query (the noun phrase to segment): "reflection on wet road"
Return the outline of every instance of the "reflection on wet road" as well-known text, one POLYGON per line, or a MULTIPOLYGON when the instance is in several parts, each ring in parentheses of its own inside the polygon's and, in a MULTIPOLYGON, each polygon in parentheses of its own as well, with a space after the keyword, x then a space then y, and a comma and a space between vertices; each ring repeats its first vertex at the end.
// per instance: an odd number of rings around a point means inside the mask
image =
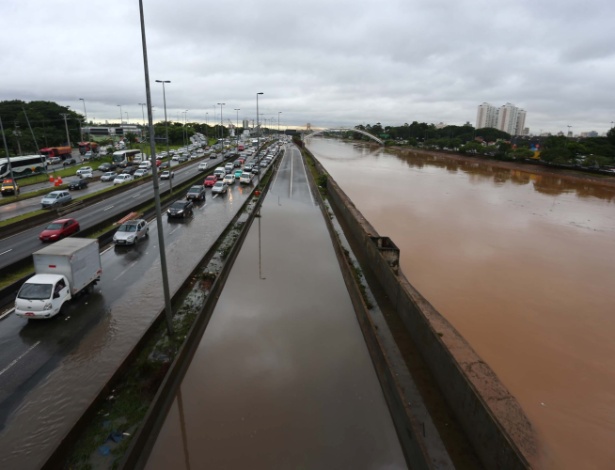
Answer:
POLYGON ((545 174, 495 167, 488 162, 460 160, 421 153, 406 152, 398 155, 332 140, 312 139, 307 146, 380 234, 389 236, 401 250, 401 267, 409 280, 461 333, 515 395, 544 440, 544 468, 613 468, 615 432, 615 340, 615 288, 615 192, 614 188, 545 174))
POLYGON ((148 462, 147 469, 228 468, 270 469, 275 468, 406 468, 394 428, 352 307, 320 209, 313 202, 305 183, 306 173, 297 150, 292 148, 279 164, 279 173, 249 234, 236 261, 205 333, 148 462), (263 261, 259 267, 259 243, 263 261))

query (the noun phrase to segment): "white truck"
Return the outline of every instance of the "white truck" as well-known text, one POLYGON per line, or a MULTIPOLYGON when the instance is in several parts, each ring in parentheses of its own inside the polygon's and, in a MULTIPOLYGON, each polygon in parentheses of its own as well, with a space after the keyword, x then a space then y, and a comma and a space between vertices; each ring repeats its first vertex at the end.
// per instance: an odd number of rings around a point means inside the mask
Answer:
POLYGON ((88 291, 99 281, 102 271, 98 240, 94 239, 68 237, 52 244, 33 253, 35 275, 30 278, 21 286, 15 301, 15 312, 17 316, 29 319, 45 319, 50 318, 60 313, 64 304, 80 293, 88 291))

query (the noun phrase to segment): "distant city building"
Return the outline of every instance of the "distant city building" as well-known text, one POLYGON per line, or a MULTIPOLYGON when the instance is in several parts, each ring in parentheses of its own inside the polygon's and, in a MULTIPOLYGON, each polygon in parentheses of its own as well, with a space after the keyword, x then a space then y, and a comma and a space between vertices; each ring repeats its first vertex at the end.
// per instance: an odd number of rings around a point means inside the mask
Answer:
POLYGON ((508 103, 498 108, 486 102, 478 106, 476 124, 476 128, 492 127, 508 133, 512 135, 525 135, 529 133, 529 129, 525 128, 526 111, 517 107, 510 103, 508 103))
POLYGON ((582 132, 580 133, 580 137, 598 137, 598 132, 594 131, 588 131, 586 132, 582 132))
POLYGON ((242 126, 244 129, 248 129, 250 127, 249 124, 249 120, 245 119, 242 122, 242 126))

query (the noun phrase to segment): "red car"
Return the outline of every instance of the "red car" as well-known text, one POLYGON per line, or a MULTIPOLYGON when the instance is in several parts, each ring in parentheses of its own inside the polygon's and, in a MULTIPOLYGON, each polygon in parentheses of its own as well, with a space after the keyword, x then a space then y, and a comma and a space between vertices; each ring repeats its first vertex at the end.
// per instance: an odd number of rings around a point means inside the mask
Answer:
POLYGON ((210 188, 217 182, 217 177, 213 175, 210 175, 205 178, 203 185, 210 188))
POLYGON ((67 218, 65 219, 59 219, 52 222, 40 233, 39 238, 42 242, 52 242, 76 233, 80 231, 79 223, 74 218, 67 218))

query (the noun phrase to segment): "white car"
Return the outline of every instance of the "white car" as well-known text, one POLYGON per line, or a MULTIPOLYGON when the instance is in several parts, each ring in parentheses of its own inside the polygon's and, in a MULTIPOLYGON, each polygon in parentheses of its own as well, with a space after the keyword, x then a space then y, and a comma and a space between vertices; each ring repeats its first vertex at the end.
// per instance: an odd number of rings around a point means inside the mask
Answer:
POLYGON ((94 168, 87 166, 85 166, 80 168, 76 171, 76 175, 80 176, 81 178, 82 173, 88 173, 92 174, 94 170, 92 169, 94 168))
POLYGON ((93 173, 91 172, 82 172, 79 174, 79 178, 84 179, 89 179, 93 178, 93 173))
POLYGON ((128 182, 134 181, 134 179, 132 175, 128 174, 119 174, 121 175, 117 175, 115 179, 113 180, 113 184, 116 185, 128 182))
POLYGON ((138 178, 143 177, 149 175, 149 170, 147 169, 142 169, 140 168, 135 171, 133 175, 134 178, 138 178))
POLYGON ((136 244, 141 239, 148 237, 149 228, 145 219, 135 219, 124 222, 117 230, 113 237, 113 242, 117 245, 125 245, 136 244))
POLYGON ((112 181, 117 177, 117 173, 112 171, 108 172, 106 172, 101 176, 100 180, 105 182, 112 181))
POLYGON ((216 193, 219 194, 226 194, 228 190, 228 186, 225 182, 221 181, 217 181, 212 188, 212 194, 216 193))
POLYGON ((201 171, 206 170, 208 167, 208 163, 206 162, 200 162, 198 166, 198 170, 201 171))
POLYGON ((227 184, 227 185, 231 185, 235 183, 235 176, 232 174, 228 174, 223 178, 223 182, 227 184))
POLYGON ((168 179, 174 178, 174 172, 167 170, 160 172, 160 178, 161 180, 165 179, 169 180, 168 179))

